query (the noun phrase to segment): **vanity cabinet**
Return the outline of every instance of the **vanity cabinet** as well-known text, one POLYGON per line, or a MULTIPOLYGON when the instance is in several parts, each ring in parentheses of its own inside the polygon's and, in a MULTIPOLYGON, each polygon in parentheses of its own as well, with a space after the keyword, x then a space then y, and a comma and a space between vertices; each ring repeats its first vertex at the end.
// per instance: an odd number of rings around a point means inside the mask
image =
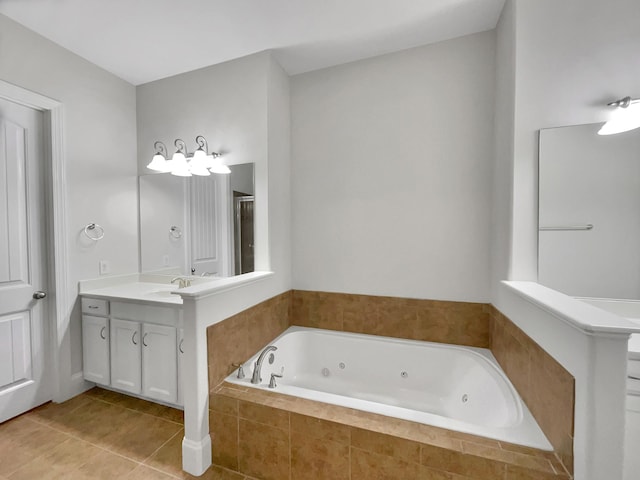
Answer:
POLYGON ((110 343, 111 359, 111 386, 123 391, 137 394, 141 394, 141 347, 140 343, 141 335, 141 325, 137 322, 112 318, 111 321, 111 339, 110 343))
POLYGON ((142 394, 147 397, 171 403, 178 403, 178 373, 177 339, 176 328, 150 324, 144 324, 142 336, 142 394))
POLYGON ((85 379, 102 385, 109 385, 110 381, 109 328, 109 322, 108 318, 83 315, 82 320, 82 335, 84 358, 84 363, 83 370, 85 379))
POLYGON ((146 304, 83 298, 83 340, 84 378, 102 385, 109 386, 120 391, 169 404, 182 405, 182 396, 179 387, 179 371, 181 344, 181 316, 180 309, 146 304), (105 316, 89 314, 97 311, 105 316))

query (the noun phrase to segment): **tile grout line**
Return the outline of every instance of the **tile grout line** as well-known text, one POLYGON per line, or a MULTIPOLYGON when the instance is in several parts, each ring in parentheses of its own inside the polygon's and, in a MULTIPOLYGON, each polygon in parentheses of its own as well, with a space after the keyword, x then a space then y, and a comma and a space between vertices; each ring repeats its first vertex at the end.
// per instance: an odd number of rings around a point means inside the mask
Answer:
MULTIPOLYGON (((154 451, 147 457, 141 462, 143 464, 150 467, 151 468, 155 468, 146 463, 151 457, 152 457, 161 449, 165 446, 175 437, 181 433, 181 431, 179 431, 174 434, 154 451)), ((167 473, 165 472, 163 471, 163 473, 167 473)))
MULTIPOLYGON (((59 429, 47 424, 39 422, 35 422, 41 425, 45 426, 59 433, 61 433, 73 439, 81 441, 87 444, 97 448, 101 450, 128 460, 137 464, 137 465, 134 469, 141 465, 148 466, 143 463, 145 462, 150 456, 141 461, 105 447, 103 445, 99 445, 77 435, 59 429)), ((179 433, 179 431, 170 437, 172 438, 179 433)), ((43 454, 34 458, 39 458, 45 454, 43 454)), ((162 471, 163 474, 167 472, 162 471)), ((163 444, 164 446, 168 441, 163 444)), ((152 455, 156 453, 154 451, 152 455)), ((173 478, 179 478, 178 476, 173 478)))
MULTIPOLYGON (((110 402, 100 398, 92 398, 93 400, 101 402, 110 405, 118 407, 144 415, 178 425, 184 425, 184 422, 178 422, 159 416, 155 415, 145 412, 116 403, 110 402)), ((172 408, 171 406, 167 408, 172 408)), ((137 397, 132 397, 135 398, 137 397)))
MULTIPOLYGON (((7 474, 6 477, 7 479, 12 475, 19 471, 20 470, 28 464, 33 462, 45 456, 48 452, 49 451, 44 451, 44 452, 30 459, 19 467, 7 474)), ((70 440, 72 438, 67 438, 62 442, 58 444, 58 446, 63 444, 70 440)), ((5 478, 3 477, 0 476, 0 478, 5 478)))

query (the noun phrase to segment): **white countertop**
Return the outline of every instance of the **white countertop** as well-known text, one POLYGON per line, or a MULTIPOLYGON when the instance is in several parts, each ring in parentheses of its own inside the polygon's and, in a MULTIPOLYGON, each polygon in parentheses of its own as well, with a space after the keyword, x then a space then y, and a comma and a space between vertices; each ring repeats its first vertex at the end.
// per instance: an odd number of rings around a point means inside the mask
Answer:
POLYGON ((95 288, 81 289, 80 294, 99 298, 103 298, 111 300, 119 300, 119 299, 140 301, 144 302, 182 305, 182 299, 177 291, 178 291, 177 285, 165 285, 157 283, 141 282, 128 282, 100 288, 95 288))
POLYGON ((183 301, 182 297, 199 298, 215 294, 242 286, 273 275, 273 273, 261 271, 230 277, 201 277, 178 275, 135 274, 101 277, 79 282, 79 294, 99 298, 114 300, 126 300, 142 302, 153 304, 182 305, 183 301), (179 277, 187 279, 191 282, 191 286, 184 288, 180 288, 175 284, 170 284, 171 278, 179 277))

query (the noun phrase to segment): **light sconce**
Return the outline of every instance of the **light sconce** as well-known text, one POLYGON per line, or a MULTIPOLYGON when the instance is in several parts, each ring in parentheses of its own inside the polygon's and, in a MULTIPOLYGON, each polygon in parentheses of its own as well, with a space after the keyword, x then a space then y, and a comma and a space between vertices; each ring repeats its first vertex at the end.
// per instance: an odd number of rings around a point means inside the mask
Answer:
POLYGON ((196 143, 198 147, 193 154, 189 154, 185 142, 180 139, 176 139, 174 143, 176 150, 170 160, 167 159, 168 155, 168 151, 163 142, 157 141, 154 144, 155 153, 152 160, 147 166, 149 169, 164 173, 171 173, 172 175, 189 177, 193 175, 202 176, 207 176, 212 173, 221 174, 229 174, 230 170, 227 166, 223 164, 221 159, 222 155, 215 152, 209 153, 206 139, 202 136, 196 136, 196 143))
POLYGON ((640 127, 640 99, 633 99, 628 96, 622 99, 609 103, 608 106, 617 108, 612 114, 611 118, 602 126, 598 132, 599 135, 608 135, 626 132, 640 127))

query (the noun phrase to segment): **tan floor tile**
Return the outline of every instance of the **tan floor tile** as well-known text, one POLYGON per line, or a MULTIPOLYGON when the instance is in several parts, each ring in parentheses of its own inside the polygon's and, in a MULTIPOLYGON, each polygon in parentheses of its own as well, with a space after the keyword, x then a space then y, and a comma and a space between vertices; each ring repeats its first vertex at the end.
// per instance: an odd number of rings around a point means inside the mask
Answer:
POLYGON ((62 478, 70 472, 77 469, 93 457, 100 453, 100 449, 83 441, 72 438, 68 438, 63 442, 44 453, 40 456, 36 457, 9 476, 10 480, 27 479, 46 479, 62 478))
POLYGON ((24 423, 20 422, 21 430, 11 433, 8 428, 0 439, 0 451, 3 453, 0 456, 0 475, 6 476, 24 466, 32 460, 66 441, 69 437, 62 433, 44 425, 39 424, 35 422, 28 421, 24 423))
POLYGON ((139 414, 135 415, 126 423, 111 431, 99 440, 99 445, 109 450, 120 454, 128 458, 141 462, 148 458, 172 437, 182 429, 181 425, 158 418, 139 414))
POLYGON ((162 480, 175 479, 176 477, 170 475, 153 469, 144 465, 139 465, 138 467, 128 474, 125 478, 128 480, 162 480))
POLYGON ((91 401, 91 399, 83 395, 79 395, 63 403, 57 403, 49 402, 25 414, 27 418, 47 424, 54 424, 61 418, 91 401))
POLYGON ((149 458, 144 463, 144 464, 172 475, 179 476, 182 474, 182 442, 184 435, 184 431, 180 430, 166 443, 161 447, 149 458))
POLYGON ((100 452, 89 460, 75 471, 74 474, 79 479, 85 479, 108 480, 122 478, 137 468, 139 464, 133 461, 116 454, 101 449, 100 452))
POLYGON ((246 477, 242 474, 235 472, 216 466, 211 466, 202 476, 196 477, 183 472, 183 476, 181 478, 187 479, 210 480, 253 480, 249 478, 251 477, 246 477))

